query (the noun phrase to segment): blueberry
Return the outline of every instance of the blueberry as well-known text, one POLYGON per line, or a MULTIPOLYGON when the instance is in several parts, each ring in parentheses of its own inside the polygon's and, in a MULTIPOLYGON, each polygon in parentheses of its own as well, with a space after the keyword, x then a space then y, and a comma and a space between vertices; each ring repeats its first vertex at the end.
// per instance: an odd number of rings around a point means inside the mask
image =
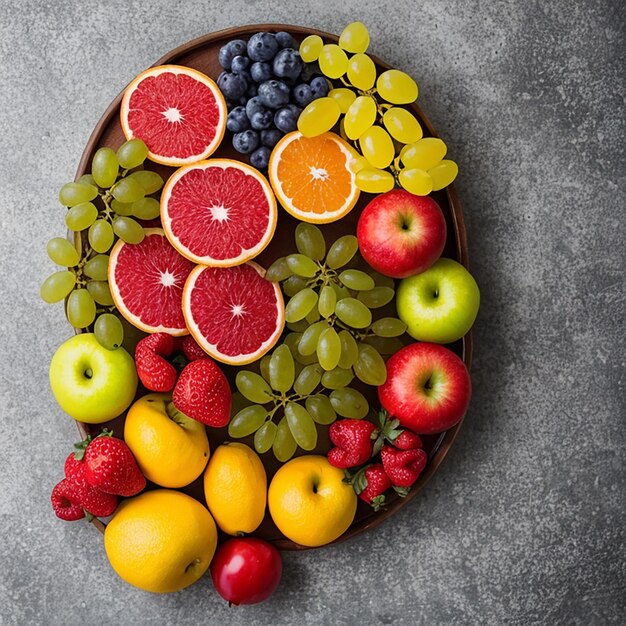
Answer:
POLYGON ((240 75, 227 72, 223 72, 218 78, 217 84, 220 89, 226 98, 231 101, 236 101, 244 95, 248 86, 245 77, 240 75))
POLYGON ((272 124, 273 118, 273 112, 268 110, 258 111, 254 112, 250 119, 250 123, 253 129, 260 130, 269 128, 272 124))
POLYGON ((241 55, 237 55, 232 59, 231 66, 231 71, 238 74, 246 70, 250 64, 250 59, 246 56, 241 55))
POLYGON ((275 38, 278 44, 280 49, 289 48, 297 49, 298 45, 292 36, 286 32, 282 31, 275 34, 275 38))
POLYGON ((300 81, 308 83, 316 76, 321 75, 318 63, 317 61, 309 63, 305 63, 299 77, 300 81))
POLYGON ((270 149, 265 146, 261 146, 254 151, 250 155, 250 164, 254 167, 258 169, 266 169, 269 163, 270 149))
POLYGON ((314 98, 312 90, 310 86, 306 84, 301 84, 296 86, 293 90, 293 98, 297 105, 302 107, 306 107, 314 98))
POLYGON ((258 96, 266 107, 270 108, 277 109, 289 103, 290 93, 289 87, 284 82, 276 80, 270 80, 260 84, 258 90, 258 96))
POLYGON ((226 44, 220 49, 218 57, 219 62, 222 67, 227 70, 230 70, 232 61, 235 56, 246 54, 247 48, 246 42, 242 40, 232 40, 226 44))
POLYGON ((314 99, 315 99, 327 96, 329 90, 328 83, 325 78, 320 76, 313 79, 310 84, 314 99))
POLYGON ((226 126, 228 130, 234 133, 239 133, 250 128, 250 123, 247 117, 244 106, 237 106, 230 111, 227 118, 226 126))
POLYGON ((293 131, 297 128, 297 121, 301 112, 300 108, 292 104, 290 104, 276 112, 274 119, 274 123, 277 128, 285 133, 293 131))
POLYGON ((282 137, 284 133, 276 128, 271 128, 266 130, 262 130, 260 134, 261 142, 263 146, 267 146, 269 148, 273 148, 276 144, 282 137))
POLYGON ((243 154, 248 154, 254 151, 257 147, 259 143, 259 136, 257 132, 253 130, 247 130, 233 135, 232 144, 236 151, 243 154))
POLYGON ((270 64, 265 62, 254 62, 250 67, 250 74, 252 78, 255 82, 260 83, 272 79, 272 68, 270 64))
POLYGON ((258 87, 256 83, 251 80, 248 85, 248 88, 246 92, 246 97, 251 98, 257 95, 258 91, 258 87))
POLYGON ((245 106, 247 117, 251 120, 254 113, 259 112, 263 112, 267 110, 258 96, 254 96, 248 100, 245 106))
POLYGON ((274 58, 279 49, 279 45, 274 35, 267 32, 260 32, 253 35, 248 42, 247 46, 248 56, 254 61, 268 61, 274 58))
POLYGON ((297 50, 290 48, 286 48, 279 51, 274 58, 273 67, 273 72, 277 77, 288 78, 294 81, 298 78, 303 67, 303 63, 297 50))

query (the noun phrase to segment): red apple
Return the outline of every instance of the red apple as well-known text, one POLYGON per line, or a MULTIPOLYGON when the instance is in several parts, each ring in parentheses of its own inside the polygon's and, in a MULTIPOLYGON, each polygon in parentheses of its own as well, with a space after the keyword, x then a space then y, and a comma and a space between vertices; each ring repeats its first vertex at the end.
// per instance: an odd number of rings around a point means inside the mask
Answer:
POLYGON ((446 223, 439 205, 429 196, 420 197, 401 189, 394 189, 376 197, 365 207, 360 216, 357 227, 357 238, 362 256, 371 267, 382 274, 395 278, 404 278, 425 271, 441 256, 446 239, 446 223))
POLYGON ((402 348, 387 361, 387 381, 377 389, 382 407, 399 420, 401 425, 421 434, 429 434, 441 432, 450 428, 461 420, 467 409, 471 395, 471 380, 465 364, 455 353, 441 345, 430 343, 414 343, 402 348))

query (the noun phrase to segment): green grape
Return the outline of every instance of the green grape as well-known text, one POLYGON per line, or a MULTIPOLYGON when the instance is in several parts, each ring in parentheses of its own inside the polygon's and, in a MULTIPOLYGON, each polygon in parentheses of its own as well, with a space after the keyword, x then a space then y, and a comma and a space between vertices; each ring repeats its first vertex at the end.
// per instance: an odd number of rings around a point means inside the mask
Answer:
POLYGON ((84 174, 79 178, 77 182, 86 184, 97 187, 97 185, 92 175, 90 174, 84 174))
POLYGON ((54 303, 64 299, 74 288, 76 281, 76 277, 74 273, 68 270, 65 270, 56 272, 45 279, 40 288, 40 297, 47 303, 54 303))
POLYGON ((393 278, 382 274, 375 271, 371 271, 370 275, 373 279, 376 285, 377 286, 381 286, 388 287, 394 290, 395 286, 395 282, 393 278))
POLYGON ((138 182, 144 190, 145 195, 150 195, 160 190, 163 186, 164 182, 162 177, 158 173, 148 170, 138 170, 138 171, 131 173, 129 177, 138 182))
POLYGON ((359 155, 353 158, 349 165, 349 169, 354 173, 357 174, 361 171, 367 169, 372 169, 369 163, 365 157, 359 155))
POLYGON ((322 384, 325 388, 333 390, 342 388, 348 385, 353 380, 354 376, 352 369, 345 369, 337 367, 332 370, 324 372, 321 381, 322 384))
POLYGON ((348 288, 357 291, 365 291, 373 289, 375 285, 374 280, 366 273, 360 270, 352 269, 342 271, 339 275, 339 280, 348 288))
POLYGON ((89 243, 93 250, 100 253, 108 252, 114 240, 114 234, 111 225, 104 219, 97 219, 88 230, 88 237, 89 243))
POLYGON ((331 286, 336 295, 337 301, 348 297, 352 297, 352 294, 345 286, 336 284, 337 283, 332 283, 331 286))
POLYGON ((309 278, 314 277, 319 270, 319 266, 310 258, 302 254, 291 254, 286 257, 286 261, 289 268, 293 273, 299 276, 309 278))
POLYGON ((266 354, 260 361, 260 366, 259 364, 261 376, 269 383, 270 379, 269 368, 269 363, 272 355, 266 354))
POLYGON ((296 275, 293 275, 286 279, 282 285, 283 291, 287 296, 292 297, 302 290, 307 287, 307 279, 296 275))
POLYGON ((403 169, 399 174, 398 179, 403 188, 413 194, 419 196, 425 196, 432 192, 433 186, 433 182, 429 173, 420 169, 403 169))
POLYGON ((406 168, 411 168, 420 169, 428 171, 443 159, 447 151, 447 146, 441 139, 432 137, 426 137, 403 147, 400 153, 400 159, 406 168))
POLYGON ((306 63, 317 61, 324 45, 321 37, 317 35, 310 35, 303 39, 299 47, 300 58, 306 63))
POLYGON ((358 243, 357 238, 353 235, 345 235, 336 240, 331 246, 326 257, 326 263, 330 269, 336 269, 344 266, 350 262, 358 250, 358 243))
POLYGON ((257 431, 264 423, 268 415, 268 411, 262 406, 255 404, 240 410, 231 420, 228 427, 228 435, 235 438, 243 438, 257 431))
POLYGON ((348 58, 345 52, 337 44, 327 44, 322 47, 318 60, 320 71, 329 78, 336 79, 345 74, 348 67, 348 58))
POLYGON ((371 312, 364 303, 354 298, 345 298, 337 302, 336 309, 336 314, 339 319, 350 327, 360 329, 365 328, 371 324, 372 318, 371 312))
POLYGON ((96 303, 105 306, 112 306, 114 303, 109 286, 107 281, 89 281, 86 286, 87 289, 96 303))
POLYGON ((317 354, 309 355, 303 355, 298 352, 294 356, 295 361, 299 364, 303 366, 314 364, 318 363, 317 354))
POLYGON ((352 368, 358 357, 358 345, 351 333, 346 330, 341 330, 339 333, 339 337, 341 344, 341 353, 338 366, 344 369, 352 368))
POLYGON ((266 404, 273 398, 273 394, 269 385, 259 374, 246 370, 241 370, 237 373, 235 381, 237 389, 244 397, 253 402, 260 404, 266 404))
POLYGON ((341 352, 341 343, 338 334, 334 328, 328 326, 320 335, 317 346, 316 351, 319 362, 323 369, 327 371, 331 370, 337 367, 341 352))
POLYGON ((321 394, 317 394, 306 399, 305 406, 308 412, 316 423, 323 425, 327 425, 333 423, 336 419, 337 415, 328 397, 321 394))
POLYGON ((317 443, 317 430, 314 421, 304 407, 297 403, 293 402, 288 402, 285 408, 285 416, 291 433, 296 443, 303 449, 307 451, 313 450, 317 443))
POLYGON ((297 322, 287 323, 286 325, 288 329, 294 332, 302 333, 309 328, 309 323, 304 319, 297 322))
POLYGON ((79 263, 80 259, 79 255, 75 247, 66 238, 56 237, 49 240, 47 244, 47 254, 52 261, 58 265, 68 267, 74 267, 79 263))
POLYGON ((381 355, 389 355, 394 354, 403 347, 404 344, 396 337, 392 338, 373 336, 369 336, 363 341, 374 347, 381 355))
POLYGON ((384 317, 386 318, 381 318, 372 323, 370 330, 376 335, 380 337, 396 337, 400 336, 406 332, 407 326, 402 320, 391 317, 384 317))
POLYGON ((109 350, 115 350, 121 346, 124 338, 124 329, 118 317, 110 313, 105 313, 98 316, 94 325, 94 334, 100 345, 109 350))
POLYGON ((359 189, 367 193, 384 193, 394 188, 395 184, 394 176, 388 171, 368 167, 359 171, 356 175, 356 184, 359 189))
POLYGON ((268 269, 265 276, 266 279, 273 282, 280 282, 292 276, 292 272, 288 265, 285 257, 281 257, 274 261, 268 269))
POLYGON ((124 216, 129 216, 133 214, 133 207, 135 203, 123 203, 113 198, 110 203, 111 208, 117 215, 124 216))
POLYGON ((303 396, 307 396, 313 392, 320 383, 323 370, 322 369, 319 364, 312 364, 304 367, 297 377, 293 387, 296 393, 303 396))
POLYGON ((131 139, 120 146, 117 151, 117 157, 121 167, 127 170, 133 169, 143 163, 148 154, 148 149, 145 143, 140 139, 131 139))
POLYGON ((145 195, 143 188, 138 181, 130 177, 126 177, 119 180, 111 189, 111 193, 114 198, 124 203, 132 203, 144 197, 145 195))
POLYGON ((129 217, 121 216, 113 219, 112 225, 113 231, 116 235, 126 243, 133 244, 137 244, 144 240, 145 234, 143 227, 135 220, 129 217))
POLYGON ((109 256, 104 254, 98 254, 87 261, 84 265, 83 270, 86 275, 94 280, 101 281, 107 280, 108 274, 109 256))
POLYGON ((324 285, 320 291, 318 303, 318 309, 321 316, 325 318, 329 317, 334 313, 337 300, 337 295, 334 289, 328 285, 324 285))
POLYGON ((383 169, 389 166, 393 160, 395 155, 395 150, 393 141, 387 131, 380 126, 374 125, 363 132, 359 137, 359 146, 363 155, 374 168, 383 169))
MULTIPOLYGON (((296 227, 295 234, 296 247, 299 253, 315 261, 319 261, 324 258, 326 251, 326 244, 322 233, 319 228, 312 224, 302 222, 296 227)), ((317 270, 317 265, 315 269, 317 270)))
POLYGON ((387 372, 384 360, 372 345, 363 343, 359 343, 358 348, 359 354, 356 362, 353 367, 355 375, 363 382, 369 385, 378 386, 384 384, 387 378, 387 372))
POLYGON ((80 329, 85 328, 92 324, 95 318, 96 312, 95 302, 89 292, 85 289, 76 289, 70 293, 67 301, 66 312, 67 319, 74 328, 80 329))
POLYGON ((280 345, 272 354, 269 365, 270 385, 275 391, 286 392, 292 387, 295 377, 295 369, 293 357, 288 346, 280 345))
POLYGON ((287 322, 295 322, 305 318, 317 303, 318 297, 317 293, 309 287, 307 287, 293 296, 288 302, 285 308, 285 318, 287 322))
POLYGON ((284 344, 288 346, 294 358, 299 354, 298 349, 299 343, 302 336, 302 332, 292 332, 287 334, 283 342, 284 344))
POLYGON ((73 231, 81 231, 91 226, 98 216, 98 211, 95 205, 91 202, 84 202, 70 208, 66 214, 65 221, 68 228, 73 231))
POLYGON ((369 45, 370 39, 368 30, 362 22, 356 21, 347 25, 343 30, 339 39, 339 46, 348 52, 353 53, 364 53, 367 49, 369 45))
POLYGON ((421 126, 412 113, 405 109, 400 107, 392 107, 387 110, 383 116, 383 124, 391 136, 396 140, 404 144, 409 144, 416 142, 422 138, 423 134, 421 126))
POLYGON ((331 404, 338 415, 348 418, 355 419, 361 419, 366 416, 369 410, 369 406, 365 397, 357 390, 346 386, 345 388, 332 391, 329 397, 331 404))
POLYGON ((96 186, 83 183, 70 182, 63 185, 60 190, 59 195, 59 200, 61 204, 66 206, 71 207, 93 200, 98 194, 98 190, 96 186))
POLYGON ((362 91, 367 91, 372 88, 376 80, 376 68, 374 63, 368 55, 362 53, 358 53, 351 57, 348 64, 347 73, 348 79, 353 86, 362 91))
POLYGON ((361 292, 357 295, 357 299, 363 303, 367 308, 372 309, 379 308, 386 305, 393 300, 395 293, 393 288, 382 286, 377 286, 370 290, 361 292))
POLYGON ((132 215, 143 220, 150 220, 159 217, 160 213, 160 202, 154 198, 145 197, 129 205, 132 215))
POLYGON ((303 333, 298 345, 298 352, 302 355, 308 356, 315 353, 318 341, 321 334, 328 326, 327 321, 320 321, 309 326, 303 333))
POLYGON ((243 409, 250 406, 251 402, 247 399, 239 392, 232 393, 231 404, 231 419, 239 412, 243 409))
POLYGON ((378 78, 376 82, 376 87, 379 94, 384 100, 393 104, 407 104, 415 101, 418 96, 418 88, 416 83, 408 74, 396 69, 391 69, 382 73, 378 78))
POLYGON ((317 307, 315 306, 314 306, 305 318, 306 322, 311 325, 318 322, 320 319, 320 315, 317 307))
POLYGON ((345 114, 350 106, 354 101, 357 97, 355 92, 348 88, 335 88, 328 93, 328 97, 329 97, 336 101, 339 106, 341 114, 345 114))
POLYGON ((444 188, 452 183, 455 179, 458 173, 458 166, 454 161, 448 160, 443 160, 427 172, 432 180, 432 190, 437 191, 444 188))
POLYGON ((377 111, 376 101, 370 96, 358 96, 346 111, 344 121, 344 130, 348 138, 352 140, 356 140, 369 128, 373 125, 376 119, 377 111))
POLYGON ((92 175, 95 181, 100 188, 110 188, 115 182, 119 172, 119 163, 115 152, 111 148, 105 147, 97 149, 92 161, 92 175))
POLYGON ((330 130, 337 122, 341 114, 339 104, 333 99, 329 97, 321 97, 309 103, 300 114, 297 122, 298 130, 306 137, 312 137, 320 135, 330 130))
POLYGON ((290 431, 286 417, 282 417, 278 424, 272 447, 273 452, 277 460, 284 463, 292 457, 296 450, 297 445, 290 431))
POLYGON ((276 437, 277 427, 275 423, 271 421, 267 421, 257 430, 254 436, 254 446, 257 453, 262 454, 268 451, 272 446, 276 437))

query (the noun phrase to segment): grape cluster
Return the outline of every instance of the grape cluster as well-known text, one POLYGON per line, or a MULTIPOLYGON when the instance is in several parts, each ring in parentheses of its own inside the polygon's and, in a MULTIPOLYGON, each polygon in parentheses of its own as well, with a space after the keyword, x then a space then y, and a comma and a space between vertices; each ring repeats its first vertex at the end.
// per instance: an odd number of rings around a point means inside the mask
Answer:
POLYGON ((84 329, 94 324, 94 332, 99 342, 108 349, 115 349, 121 345, 124 335, 122 323, 113 313, 115 309, 107 279, 109 257, 107 253, 117 237, 130 244, 140 243, 144 237, 144 230, 139 221, 157 218, 160 212, 159 199, 150 196, 160 190, 163 185, 163 178, 157 173, 139 168, 147 158, 148 148, 140 139, 133 139, 123 143, 116 152, 106 147, 98 149, 93 157, 91 173, 84 175, 77 181, 64 184, 59 193, 59 201, 68 208, 65 219, 67 227, 75 233, 86 233, 86 238, 77 238, 78 248, 66 239, 58 237, 51 239, 47 246, 48 257, 56 264, 65 268, 50 275, 41 285, 40 294, 44 302, 53 303, 66 299, 66 318, 75 329, 84 329))
POLYGON ((341 34, 338 44, 325 44, 319 35, 311 35, 303 40, 300 47, 300 56, 307 62, 317 61, 322 74, 330 79, 340 80, 344 87, 334 88, 325 96, 307 105, 298 119, 298 129, 306 136, 315 136, 328 131, 341 119, 340 132, 344 139, 354 142, 360 154, 353 163, 357 186, 364 192, 383 193, 393 188, 396 183, 413 194, 423 196, 447 186, 456 178, 458 167, 453 161, 444 159, 447 149, 444 141, 434 138, 423 138, 423 131, 418 121, 411 112, 402 106, 414 102, 418 95, 418 86, 410 76, 397 69, 386 70, 377 76, 376 66, 370 57, 365 53, 369 45, 369 34, 363 23, 355 22, 348 25, 341 34))
POLYGON ((295 130, 302 109, 316 99, 328 95, 329 84, 320 73, 317 64, 304 64, 298 52, 297 44, 289 33, 258 32, 252 36, 248 42, 238 39, 230 41, 219 50, 219 62, 224 70, 218 78, 217 83, 227 101, 228 108, 227 129, 233 133, 232 144, 239 153, 249 154, 250 163, 259 170, 267 168, 271 150, 285 133, 295 130))
POLYGON ((231 437, 244 437, 255 433, 254 446, 260 454, 272 448, 277 460, 284 461, 292 457, 298 447, 311 451, 317 443, 317 425, 331 424, 338 416, 362 420, 369 411, 368 402, 360 391, 350 386, 355 379, 373 387, 385 383, 387 373, 383 355, 392 354, 402 346, 399 338, 407 329, 403 321, 393 317, 374 318, 375 311, 389 303, 394 297, 394 279, 352 267, 358 252, 357 238, 351 235, 340 237, 327 249, 321 230, 310 223, 299 223, 295 233, 297 252, 278 259, 268 269, 266 276, 269 280, 280 282, 285 295, 289 297, 285 311, 288 333, 280 346, 260 361, 260 374, 244 370, 237 373, 233 417, 228 429, 231 437))

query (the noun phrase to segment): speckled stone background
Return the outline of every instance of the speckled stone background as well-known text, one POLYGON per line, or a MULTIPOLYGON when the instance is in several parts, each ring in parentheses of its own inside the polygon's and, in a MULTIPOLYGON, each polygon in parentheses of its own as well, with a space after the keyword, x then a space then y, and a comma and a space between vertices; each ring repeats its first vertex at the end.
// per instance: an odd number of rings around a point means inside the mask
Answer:
POLYGON ((0 420, 0 624, 330 624, 624 624, 626 619, 624 332, 624 207, 624 10, 620 1, 354 1, 301 3, 194 0, 70 1, 66 0, 0 0, 0 231, 2 296, 0 310, 2 416, 0 420), (482 289, 482 309, 475 329, 474 398, 460 437, 438 474, 420 497, 380 528, 340 546, 302 554, 285 554, 284 582, 271 601, 256 607, 230 609, 216 595, 208 577, 183 593, 160 597, 135 590, 118 579, 107 564, 100 535, 85 523, 64 523, 53 517, 48 498, 77 430, 54 403, 47 381, 47 366, 56 347, 71 334, 59 306, 45 306, 37 297, 39 283, 53 268, 45 253, 46 239, 65 230, 56 191, 72 175, 91 129, 114 96, 139 72, 173 47, 209 31, 252 22, 292 22, 336 32, 357 17, 371 28, 373 52, 415 76, 421 88, 420 102, 461 166, 458 184, 468 226, 472 269, 482 289))

